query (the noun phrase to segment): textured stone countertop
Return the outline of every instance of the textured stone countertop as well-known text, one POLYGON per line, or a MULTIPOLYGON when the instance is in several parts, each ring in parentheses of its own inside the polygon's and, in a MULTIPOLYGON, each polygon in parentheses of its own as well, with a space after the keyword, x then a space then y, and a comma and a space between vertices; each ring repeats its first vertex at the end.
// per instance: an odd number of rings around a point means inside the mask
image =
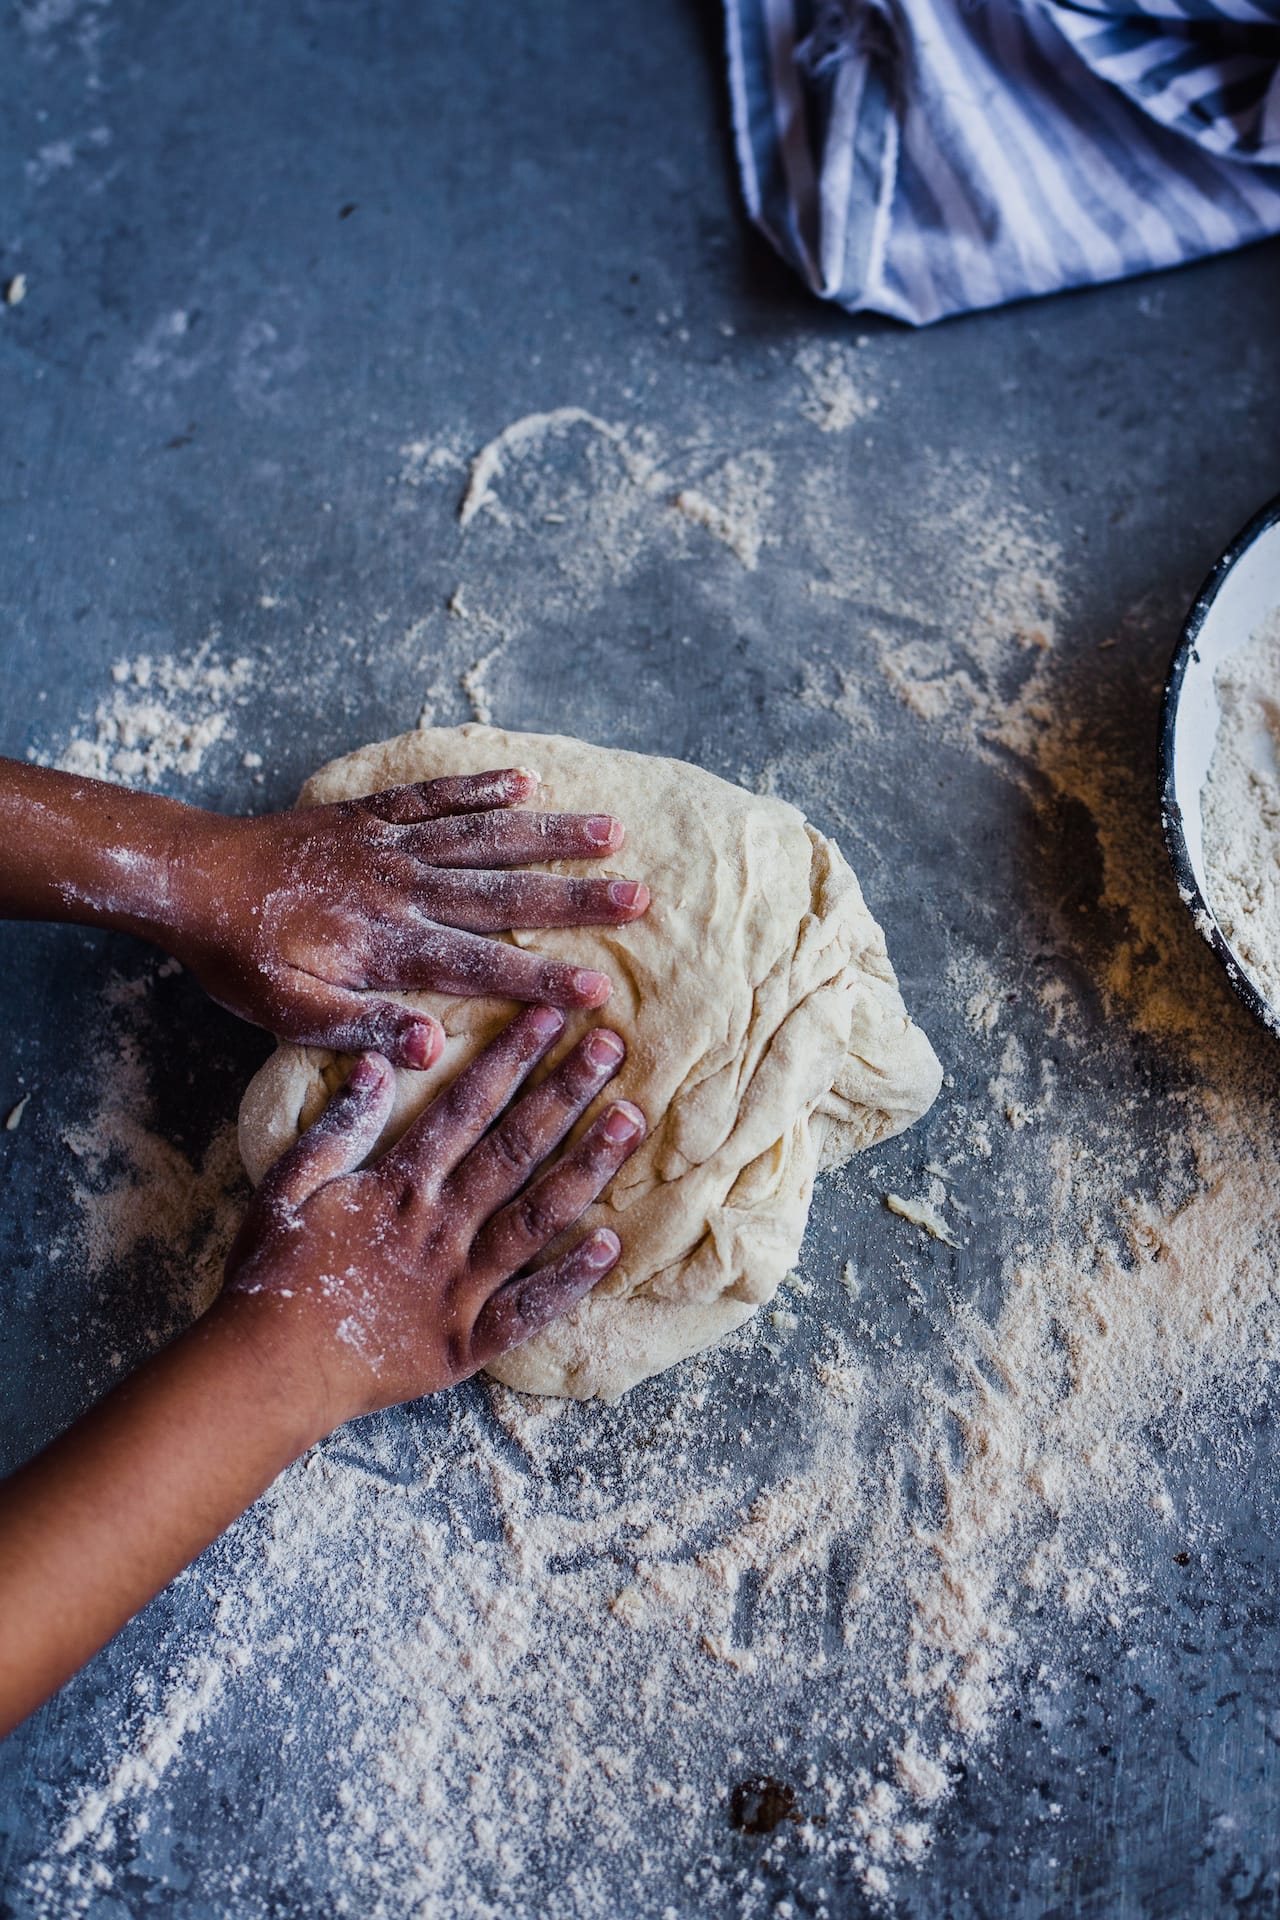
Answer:
MULTIPOLYGON (((420 721, 481 718, 677 754, 794 800, 848 852, 950 1081, 924 1125, 820 1187, 797 1287, 750 1331, 612 1409, 528 1410, 478 1385, 337 1434, 150 1608, 0 1754, 0 1913, 13 1916, 832 1916, 1149 1920, 1277 1910, 1277 1479, 1270 1370, 1278 1066, 1183 919, 1159 845, 1153 768, 1160 681, 1186 604, 1227 537, 1280 485, 1280 248, 912 333, 811 304, 745 225, 733 176, 715 9, 679 3, 505 9, 21 0, 0 18, 1 279, 26 274, 26 299, 1 311, 0 750, 106 767, 218 808, 285 806, 317 762, 420 721), (510 449, 479 512, 459 524, 470 460, 512 421, 575 408, 510 449), (954 1248, 888 1210, 889 1192, 939 1207, 954 1248)), ((21 1461, 188 1313, 240 1203, 229 1123, 266 1045, 123 936, 6 926, 0 1116, 31 1096, 0 1144, 1 1464, 21 1461)))

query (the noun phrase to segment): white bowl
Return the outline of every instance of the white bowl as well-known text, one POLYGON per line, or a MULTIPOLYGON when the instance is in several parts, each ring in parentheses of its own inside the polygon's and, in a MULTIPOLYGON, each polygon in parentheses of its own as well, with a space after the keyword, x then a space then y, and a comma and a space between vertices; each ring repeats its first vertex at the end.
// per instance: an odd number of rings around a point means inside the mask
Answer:
POLYGON ((1248 643, 1280 603, 1280 499, 1278 495, 1238 534, 1211 571, 1190 610, 1168 672, 1161 713, 1159 771, 1162 824, 1179 891, 1199 930, 1225 967, 1232 985, 1253 1014, 1275 1032, 1280 1033, 1280 1010, 1264 997, 1243 965, 1217 919, 1207 888, 1201 803, 1214 752, 1220 715, 1214 675, 1224 659, 1248 643))

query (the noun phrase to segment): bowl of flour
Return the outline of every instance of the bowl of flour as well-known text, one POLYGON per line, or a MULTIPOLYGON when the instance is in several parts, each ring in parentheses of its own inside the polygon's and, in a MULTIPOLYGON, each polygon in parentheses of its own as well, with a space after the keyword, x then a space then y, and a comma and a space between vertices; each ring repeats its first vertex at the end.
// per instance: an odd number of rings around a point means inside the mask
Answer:
POLYGON ((1194 602, 1172 661, 1165 689, 1160 748, 1162 822, 1180 894, 1199 930, 1222 961, 1237 992, 1258 1018, 1280 1034, 1280 503, 1279 496, 1250 521, 1219 560, 1194 602))

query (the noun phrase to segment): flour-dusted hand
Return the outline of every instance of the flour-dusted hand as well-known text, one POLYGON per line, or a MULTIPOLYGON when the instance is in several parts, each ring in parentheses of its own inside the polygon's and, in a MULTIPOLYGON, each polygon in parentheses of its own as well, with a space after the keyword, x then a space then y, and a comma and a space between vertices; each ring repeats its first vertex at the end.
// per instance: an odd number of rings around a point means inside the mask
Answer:
POLYGON ((552 1159, 579 1117, 619 1069, 625 1046, 613 1032, 599 1028, 580 1041, 537 1087, 511 1103, 518 1088, 563 1030, 563 1015, 543 1005, 520 1013, 372 1167, 357 1172, 381 1133, 392 1104, 393 1076, 385 1058, 367 1053, 319 1119, 265 1177, 228 1259, 226 1302, 272 1303, 306 1357, 299 1371, 322 1397, 319 1427, 451 1385, 566 1312, 617 1263, 618 1236, 600 1228, 546 1264, 536 1265, 551 1244, 575 1223, 645 1136, 644 1116, 627 1101, 610 1105, 566 1152, 552 1159))
POLYGON ((626 923, 646 911, 649 889, 635 881, 519 871, 546 860, 599 860, 620 848, 624 827, 609 814, 571 815, 518 810, 537 791, 537 775, 521 768, 432 780, 341 803, 257 818, 233 818, 63 772, 0 759, 0 916, 80 921, 135 932, 179 958, 220 1004, 286 1039, 348 1051, 375 1049, 398 1066, 428 1067, 444 1043, 438 1022, 387 997, 424 989, 459 995, 486 994, 568 1008, 599 1006, 611 990, 607 975, 494 940, 500 931, 626 923))
POLYGON ((383 997, 390 992, 428 989, 458 995, 494 995, 566 1008, 598 1006, 610 992, 608 976, 489 938, 502 930, 622 924, 645 912, 649 890, 634 880, 555 876, 517 870, 545 860, 588 860, 612 854, 623 842, 624 828, 614 817, 513 811, 536 791, 536 774, 509 769, 394 789, 363 799, 278 815, 219 821, 188 870, 186 928, 174 948, 211 994, 230 1009, 290 1040, 350 1050, 377 1049, 395 1065, 422 1068, 434 1061, 444 1041, 438 1022, 383 997))
POLYGON ((366 1053, 321 1118, 269 1174, 252 1202, 228 1260, 227 1284, 207 1314, 145 1363, 41 1454, 0 1485, 0 1736, 39 1703, 241 1512, 291 1462, 342 1420, 450 1385, 570 1309, 617 1262, 620 1242, 606 1229, 555 1246, 644 1137, 644 1118, 626 1101, 608 1106, 573 1144, 558 1152, 575 1122, 616 1073, 623 1043, 605 1029, 588 1034, 531 1092, 516 1093, 563 1028, 563 1015, 541 1005, 522 1011, 375 1165, 359 1172, 391 1110, 392 1072, 384 1057, 366 1053))

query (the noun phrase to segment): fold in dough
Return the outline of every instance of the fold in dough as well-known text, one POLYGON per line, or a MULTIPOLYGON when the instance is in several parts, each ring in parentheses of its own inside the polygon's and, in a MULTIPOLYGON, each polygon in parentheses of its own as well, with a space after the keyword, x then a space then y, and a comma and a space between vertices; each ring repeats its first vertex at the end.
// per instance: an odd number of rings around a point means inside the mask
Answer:
MULTIPOLYGON (((473 725, 408 734, 331 762, 306 783, 300 805, 337 801, 432 777, 522 764, 540 772, 539 809, 614 813, 627 823, 627 843, 614 862, 555 862, 550 871, 634 876, 650 884, 653 902, 644 918, 622 929, 550 930, 510 937, 612 975, 615 991, 603 1012, 572 1016, 551 1060, 602 1019, 624 1036, 629 1054, 607 1097, 629 1097, 648 1115, 650 1134, 584 1222, 614 1226, 624 1246, 620 1264, 572 1313, 490 1367, 497 1379, 526 1392, 608 1400, 729 1332, 772 1296, 800 1250, 816 1173, 909 1126, 935 1099, 942 1073, 926 1036, 909 1020, 877 925, 840 850, 783 801, 755 796, 692 765, 544 736, 473 725)), ((349 1062, 323 1050, 282 1045, 247 1088, 239 1115, 242 1157, 254 1181, 319 1113, 349 1062)), ((403 995, 441 1020, 448 1040, 441 1060, 427 1073, 399 1072, 385 1146, 512 1014, 510 1002, 403 995)))

